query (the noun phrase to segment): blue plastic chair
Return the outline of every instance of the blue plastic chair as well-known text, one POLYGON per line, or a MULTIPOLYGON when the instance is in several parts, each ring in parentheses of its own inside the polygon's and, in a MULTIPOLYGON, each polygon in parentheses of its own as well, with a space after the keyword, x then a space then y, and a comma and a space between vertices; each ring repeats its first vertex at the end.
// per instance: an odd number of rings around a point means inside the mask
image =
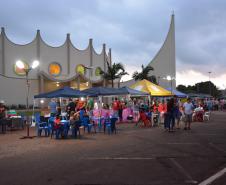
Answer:
POLYGON ((48 136, 48 129, 49 131, 48 123, 46 122, 42 122, 40 116, 41 118, 40 113, 35 113, 35 121, 37 129, 37 135, 40 136, 41 136, 42 130, 46 131, 45 132, 45 136, 48 136))
POLYGON ((108 132, 108 134, 110 134, 114 132, 115 132, 116 135, 116 121, 119 119, 115 117, 113 117, 108 119, 105 121, 105 126, 108 132))
POLYGON ((90 120, 88 116, 84 116, 81 120, 82 126, 84 126, 84 132, 87 127, 88 133, 90 133, 93 126, 92 122, 91 124, 90 121, 90 120))
POLYGON ((70 124, 68 120, 61 120, 62 126, 61 127, 61 131, 62 133, 64 138, 67 138, 69 129, 70 129, 70 124))
POLYGON ((112 133, 111 132, 111 119, 109 118, 107 119, 105 119, 104 126, 104 134, 107 128, 108 134, 112 133))

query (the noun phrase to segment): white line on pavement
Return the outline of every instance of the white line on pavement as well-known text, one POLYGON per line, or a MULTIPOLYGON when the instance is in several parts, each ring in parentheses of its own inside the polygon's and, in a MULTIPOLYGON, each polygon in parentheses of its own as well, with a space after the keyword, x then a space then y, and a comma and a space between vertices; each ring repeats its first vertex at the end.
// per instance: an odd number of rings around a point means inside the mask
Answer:
POLYGON ((171 145, 200 145, 200 143, 178 143, 180 142, 176 143, 177 142, 173 143, 166 143, 164 144, 171 145))
POLYGON ((218 178, 222 176, 222 174, 223 176, 225 172, 226 174, 226 168, 223 169, 212 176, 200 183, 199 185, 209 185, 210 184, 218 178))
POLYGON ((209 143, 210 146, 215 149, 221 152, 226 153, 226 151, 223 149, 219 147, 212 143, 209 143))
POLYGON ((150 157, 145 157, 147 158, 143 157, 89 157, 84 159, 91 160, 152 160, 156 158, 150 157))
POLYGON ((168 159, 178 168, 179 172, 180 172, 188 179, 184 182, 192 184, 197 184, 198 182, 194 180, 193 179, 189 173, 173 158, 168 159))

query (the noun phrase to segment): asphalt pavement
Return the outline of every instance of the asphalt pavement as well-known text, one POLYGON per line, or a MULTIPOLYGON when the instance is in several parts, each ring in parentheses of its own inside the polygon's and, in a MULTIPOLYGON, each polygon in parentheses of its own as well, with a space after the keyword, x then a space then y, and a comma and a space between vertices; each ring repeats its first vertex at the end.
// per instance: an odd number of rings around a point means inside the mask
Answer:
MULTIPOLYGON (((196 122, 192 124, 192 129, 188 131, 181 129, 173 133, 165 132, 162 126, 153 128, 139 128, 132 124, 122 124, 118 125, 118 133, 111 135, 100 133, 94 134, 87 134, 81 139, 77 139, 57 140, 43 137, 30 140, 20 140, 18 136, 19 130, 16 134, 8 133, 0 136, 0 185, 40 185, 44 184, 55 185, 75 185, 92 184, 101 185, 105 184, 142 185, 168 185, 199 184, 226 167, 226 112, 213 112, 210 121, 206 122, 196 122)), ((226 184, 226 178, 225 173, 211 183, 214 185, 222 185, 226 184)))

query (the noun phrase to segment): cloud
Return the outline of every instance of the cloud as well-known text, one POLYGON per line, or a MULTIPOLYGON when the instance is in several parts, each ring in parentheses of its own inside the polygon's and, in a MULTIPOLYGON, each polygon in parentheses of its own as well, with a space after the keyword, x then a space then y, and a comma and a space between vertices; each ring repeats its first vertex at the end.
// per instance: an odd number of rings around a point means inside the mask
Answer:
MULTIPOLYGON (((176 39, 177 72, 185 77, 187 74, 182 72, 191 70, 200 73, 199 80, 204 80, 210 70, 219 84, 225 80, 226 59, 226 24, 225 20, 226 14, 225 8, 226 4, 225 0, 211 1, 213 0, 185 1, 172 0, 168 1, 160 0, 156 1, 144 0, 136 1, 138 0, 80 0, 76 1, 70 0, 64 1, 46 0, 2 0, 0 8, 0 26, 6 27, 6 32, 10 39, 17 43, 23 44, 29 42, 34 38, 37 29, 40 29, 43 39, 49 44, 55 46, 61 45, 66 40, 66 33, 70 33, 73 44, 81 50, 87 47, 89 38, 93 38, 94 47, 97 51, 101 51, 103 42, 112 49, 112 54, 114 61, 123 63, 128 72, 132 74, 135 68, 139 69, 142 64, 147 65, 159 50, 164 41, 168 31, 172 9, 175 13, 176 39)), ((197 79, 193 79, 194 84, 197 79)))
POLYGON ((178 85, 182 84, 187 86, 190 85, 194 85, 194 83, 204 82, 209 80, 214 83, 217 87, 221 89, 225 89, 226 87, 226 73, 225 73, 221 75, 217 75, 217 76, 211 73, 202 74, 201 72, 194 70, 182 70, 184 71, 177 72, 176 75, 176 81, 177 85, 178 85))

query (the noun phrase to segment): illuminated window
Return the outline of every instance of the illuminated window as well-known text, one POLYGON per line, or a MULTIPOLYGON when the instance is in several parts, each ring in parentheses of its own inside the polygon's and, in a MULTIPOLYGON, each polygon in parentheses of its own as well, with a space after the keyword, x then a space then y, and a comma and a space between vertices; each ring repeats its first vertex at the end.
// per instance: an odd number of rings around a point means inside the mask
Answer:
POLYGON ((55 76, 59 76, 61 73, 61 68, 60 64, 56 63, 51 63, 49 66, 48 71, 49 69, 49 74, 55 76))
POLYGON ((83 67, 85 66, 80 64, 76 66, 76 73, 78 73, 84 75, 85 75, 86 71, 85 67, 83 67))
POLYGON ((100 76, 100 72, 102 71, 100 67, 97 67, 95 71, 95 75, 98 76, 100 76))
MULTIPOLYGON (((14 71, 17 75, 21 76, 25 76, 26 74, 24 70, 25 69, 20 69, 19 66, 18 68, 16 64, 14 64, 14 71)), ((29 68, 29 65, 25 62, 23 62, 26 70, 27 69, 29 68)))

